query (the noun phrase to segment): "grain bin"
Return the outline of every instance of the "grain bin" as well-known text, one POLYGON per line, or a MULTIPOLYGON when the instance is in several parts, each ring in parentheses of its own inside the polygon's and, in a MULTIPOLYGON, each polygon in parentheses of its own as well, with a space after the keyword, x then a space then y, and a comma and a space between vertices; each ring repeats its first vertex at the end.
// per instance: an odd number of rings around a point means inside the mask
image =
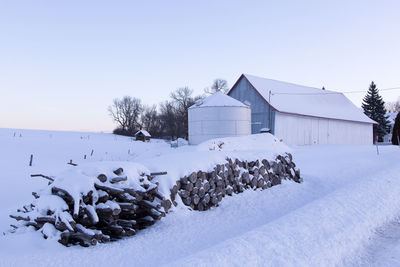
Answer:
POLYGON ((190 107, 188 112, 189 134, 189 144, 198 144, 206 140, 222 137, 239 136, 247 135, 251 134, 251 112, 250 107, 235 99, 227 95, 220 92, 218 92, 202 100, 197 101, 196 104, 190 107))

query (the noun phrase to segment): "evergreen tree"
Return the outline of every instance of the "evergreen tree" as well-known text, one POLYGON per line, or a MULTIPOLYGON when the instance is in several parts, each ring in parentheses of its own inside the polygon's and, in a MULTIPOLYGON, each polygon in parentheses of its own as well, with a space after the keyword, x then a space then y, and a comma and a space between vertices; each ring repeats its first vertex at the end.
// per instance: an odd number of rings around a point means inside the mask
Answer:
POLYGON ((379 90, 377 89, 376 84, 372 81, 370 85, 366 96, 364 97, 362 105, 365 114, 370 118, 378 123, 378 125, 374 124, 373 129, 374 136, 377 136, 379 142, 382 142, 384 135, 390 131, 390 127, 387 114, 386 113, 385 104, 382 98, 379 94, 379 90))

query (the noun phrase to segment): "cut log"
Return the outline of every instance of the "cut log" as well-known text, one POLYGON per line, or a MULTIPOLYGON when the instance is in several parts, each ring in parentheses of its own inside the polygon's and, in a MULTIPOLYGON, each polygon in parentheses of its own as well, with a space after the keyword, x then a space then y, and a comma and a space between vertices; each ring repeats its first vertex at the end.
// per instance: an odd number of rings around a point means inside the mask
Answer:
POLYGON ((199 190, 197 187, 194 187, 192 191, 191 192, 192 195, 198 194, 199 190))
POLYGON ((192 175, 189 176, 189 180, 192 184, 196 182, 197 180, 197 174, 198 173, 194 172, 190 174, 192 175))
POLYGON ((194 205, 197 205, 199 203, 200 199, 200 198, 196 193, 194 196, 193 194, 192 201, 194 205))
POLYGON ((101 189, 102 190, 108 192, 109 194, 116 195, 120 194, 125 192, 125 190, 120 188, 108 186, 107 185, 103 185, 96 183, 94 185, 97 190, 101 189))
POLYGON ((52 187, 51 191, 53 192, 51 193, 60 197, 70 206, 74 204, 74 200, 70 194, 65 190, 60 188, 54 187, 52 187))
POLYGON ((119 168, 113 171, 114 174, 119 176, 120 175, 123 173, 123 168, 119 168))
POLYGON ((156 176, 167 175, 167 172, 165 171, 163 172, 154 172, 150 173, 150 176, 156 176))
POLYGON ((190 196, 190 192, 185 190, 181 190, 180 192, 179 190, 179 196, 180 194, 181 198, 186 198, 190 196))
POLYGON ((115 184, 113 183, 117 183, 123 181, 127 181, 127 176, 117 176, 119 177, 114 177, 110 179, 110 183, 115 184))
POLYGON ((185 190, 190 192, 191 191, 192 191, 194 186, 193 183, 189 182, 188 183, 183 185, 183 189, 185 189, 185 190))
POLYGON ((97 176, 97 179, 102 182, 103 182, 103 183, 107 181, 107 176, 105 174, 101 174, 97 176))
POLYGON ((56 218, 51 216, 45 216, 41 217, 34 218, 35 222, 42 224, 41 223, 45 224, 43 223, 50 223, 54 225, 56 221, 56 218))

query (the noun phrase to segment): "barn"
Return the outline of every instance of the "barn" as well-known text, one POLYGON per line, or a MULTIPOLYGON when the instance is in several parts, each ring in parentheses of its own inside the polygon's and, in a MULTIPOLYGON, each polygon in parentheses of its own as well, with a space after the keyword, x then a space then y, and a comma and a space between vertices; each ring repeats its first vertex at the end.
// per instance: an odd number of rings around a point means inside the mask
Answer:
POLYGON ((242 74, 228 93, 228 95, 250 106, 251 112, 251 134, 259 133, 261 129, 269 128, 273 134, 288 144, 300 145, 323 144, 373 144, 373 126, 376 122, 367 117, 360 108, 356 107, 343 93, 309 87, 250 75, 242 74))

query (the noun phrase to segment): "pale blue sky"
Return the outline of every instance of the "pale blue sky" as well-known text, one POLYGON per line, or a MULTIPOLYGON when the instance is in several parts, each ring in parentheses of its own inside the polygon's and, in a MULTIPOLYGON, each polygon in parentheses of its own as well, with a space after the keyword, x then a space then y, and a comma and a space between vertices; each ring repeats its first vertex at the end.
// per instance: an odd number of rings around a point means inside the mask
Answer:
MULTIPOLYGON (((200 94, 216 78, 225 78, 232 86, 241 73, 246 73, 289 82, 341 91, 366 90, 373 79, 380 88, 400 86, 400 1, 156 1, 0 1, 0 127, 15 128, 70 130, 110 131, 115 127, 107 113, 107 106, 111 104, 113 98, 129 95, 140 98, 147 104, 155 104, 167 99, 171 91, 179 87, 188 86, 200 94)), ((400 95, 400 91, 382 92, 385 101, 394 101, 400 95)), ((360 105, 363 94, 347 95, 355 104, 360 105)))

